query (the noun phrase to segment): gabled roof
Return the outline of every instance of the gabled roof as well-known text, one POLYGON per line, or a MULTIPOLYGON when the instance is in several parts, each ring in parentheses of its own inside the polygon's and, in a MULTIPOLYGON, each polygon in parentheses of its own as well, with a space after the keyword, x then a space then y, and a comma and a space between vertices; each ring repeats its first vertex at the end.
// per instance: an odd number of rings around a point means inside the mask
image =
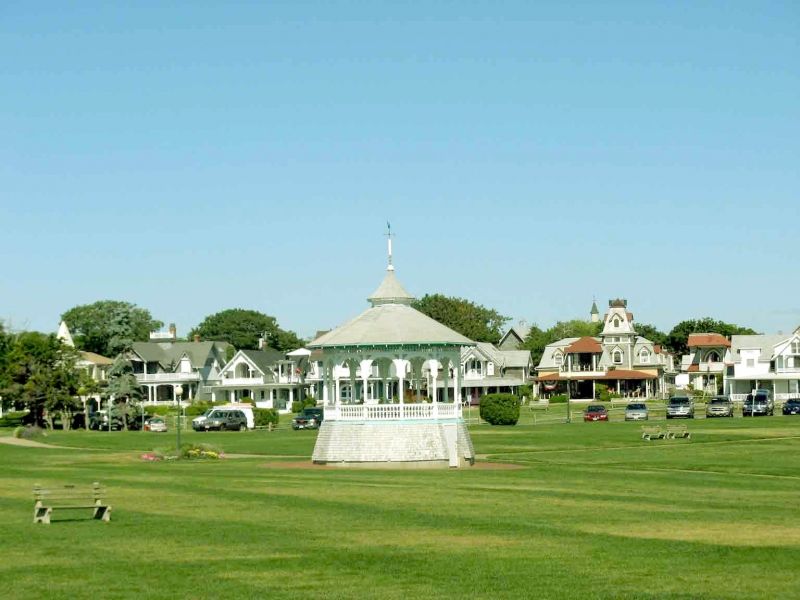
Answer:
POLYGON ((240 353, 248 358, 249 361, 260 370, 263 374, 267 374, 271 371, 271 367, 284 358, 284 354, 277 350, 270 348, 266 348, 261 350, 241 350, 240 353))
POLYGON ((134 342, 131 349, 146 362, 157 362, 164 368, 168 368, 171 364, 179 362, 182 356, 186 355, 195 369, 204 366, 209 356, 215 349, 224 355, 225 351, 230 344, 226 342, 211 341, 191 342, 134 342))
POLYGON ((95 353, 87 351, 81 351, 80 353, 82 360, 97 365, 109 365, 113 364, 113 360, 111 359, 95 353))
POLYGON ((584 336, 571 343, 565 350, 566 353, 602 353, 602 348, 599 342, 595 338, 588 336, 584 336))
POLYGON ((688 336, 687 345, 689 347, 731 347, 731 342, 723 335, 715 333, 693 333, 688 336))

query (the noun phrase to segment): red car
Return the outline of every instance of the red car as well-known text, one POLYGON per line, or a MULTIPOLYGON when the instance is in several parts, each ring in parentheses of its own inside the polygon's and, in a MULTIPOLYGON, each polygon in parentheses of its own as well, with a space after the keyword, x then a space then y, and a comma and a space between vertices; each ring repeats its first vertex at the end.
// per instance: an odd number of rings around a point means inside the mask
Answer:
POLYGON ((608 421, 608 413, 606 409, 603 405, 590 405, 584 413, 584 421, 608 421))

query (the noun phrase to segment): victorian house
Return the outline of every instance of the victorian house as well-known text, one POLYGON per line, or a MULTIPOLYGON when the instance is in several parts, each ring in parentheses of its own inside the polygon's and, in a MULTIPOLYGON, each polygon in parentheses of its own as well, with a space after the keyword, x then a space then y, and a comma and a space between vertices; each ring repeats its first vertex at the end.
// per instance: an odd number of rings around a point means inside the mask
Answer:
POLYGON ((197 337, 192 341, 177 341, 175 326, 171 325, 168 333, 153 332, 149 342, 134 342, 130 351, 124 354, 131 362, 137 381, 143 388, 145 401, 149 403, 175 402, 179 396, 188 401, 197 399, 210 400, 210 388, 217 383, 230 345, 226 342, 210 341, 200 341, 197 337))
POLYGON ((566 393, 570 398, 583 399, 592 399, 596 397, 598 384, 603 384, 612 391, 627 397, 650 397, 665 393, 667 386, 674 383, 673 357, 658 345, 635 333, 634 316, 628 309, 626 299, 609 300, 609 308, 603 320, 603 329, 598 337, 564 338, 546 346, 539 364, 536 368, 539 395, 544 398, 551 394, 566 393))
POLYGON ((294 400, 305 398, 307 385, 305 381, 304 370, 308 362, 304 353, 296 351, 287 355, 274 349, 266 347, 260 350, 239 350, 221 370, 218 381, 209 387, 212 401, 225 400, 232 403, 245 402, 254 402, 258 408, 273 408, 281 412, 290 412, 294 400))
POLYGON ((726 357, 731 346, 731 342, 724 336, 716 333, 695 333, 689 335, 687 342, 689 352, 681 358, 680 374, 676 375, 676 386, 680 388, 691 387, 696 390, 700 390, 710 394, 716 394, 721 393, 726 372, 726 357))
POLYGON ((726 359, 725 391, 734 400, 742 400, 755 389, 770 389, 776 400, 784 400, 800 398, 800 327, 790 335, 781 334, 773 335, 734 335, 731 339, 731 344, 726 359))

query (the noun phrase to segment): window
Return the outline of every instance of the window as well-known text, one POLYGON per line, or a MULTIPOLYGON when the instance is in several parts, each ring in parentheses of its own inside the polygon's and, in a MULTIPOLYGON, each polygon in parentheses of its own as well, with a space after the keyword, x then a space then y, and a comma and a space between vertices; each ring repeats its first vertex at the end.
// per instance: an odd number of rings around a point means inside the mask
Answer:
POLYGON ((620 326, 620 322, 619 318, 615 317, 613 320, 613 327, 617 328, 620 326))
POLYGON ((556 366, 562 366, 563 364, 563 354, 559 351, 555 352, 554 351, 553 358, 554 362, 556 366))
POLYGON ((614 364, 622 364, 623 360, 623 355, 621 351, 619 350, 614 350, 612 354, 612 360, 614 364))
POLYGON ((649 363, 650 361, 650 352, 646 349, 644 348, 640 350, 639 357, 639 361, 642 363, 649 363))
POLYGON ((710 351, 712 352, 709 352, 706 358, 707 363, 708 362, 720 362, 720 358, 719 354, 715 351, 710 351))
POLYGON ((800 341, 796 340, 792 342, 791 347, 791 353, 794 354, 800 354, 800 341))

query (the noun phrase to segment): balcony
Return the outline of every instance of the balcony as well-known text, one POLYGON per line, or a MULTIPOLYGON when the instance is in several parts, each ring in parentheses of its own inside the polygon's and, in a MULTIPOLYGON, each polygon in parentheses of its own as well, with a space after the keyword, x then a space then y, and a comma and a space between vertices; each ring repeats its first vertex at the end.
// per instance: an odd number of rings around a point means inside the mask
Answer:
POLYGON ((142 384, 149 383, 178 383, 199 381, 200 377, 198 373, 190 373, 176 372, 174 373, 161 373, 147 374, 141 373, 135 374, 138 383, 142 384))

